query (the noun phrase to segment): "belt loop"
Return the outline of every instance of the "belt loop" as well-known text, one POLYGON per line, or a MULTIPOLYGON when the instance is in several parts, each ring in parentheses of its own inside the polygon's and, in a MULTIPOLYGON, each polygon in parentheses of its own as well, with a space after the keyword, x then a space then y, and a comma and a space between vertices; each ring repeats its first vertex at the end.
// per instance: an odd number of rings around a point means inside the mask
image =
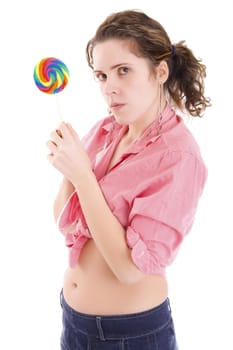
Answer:
POLYGON ((168 307, 170 314, 171 312, 171 307, 170 300, 171 299, 167 298, 168 303, 168 307))
POLYGON ((63 295, 63 289, 61 289, 60 296, 60 303, 62 309, 63 307, 62 301, 63 295))
POLYGON ((101 318, 102 317, 98 316, 96 318, 97 327, 99 332, 100 340, 105 341, 105 339, 101 323, 101 318))

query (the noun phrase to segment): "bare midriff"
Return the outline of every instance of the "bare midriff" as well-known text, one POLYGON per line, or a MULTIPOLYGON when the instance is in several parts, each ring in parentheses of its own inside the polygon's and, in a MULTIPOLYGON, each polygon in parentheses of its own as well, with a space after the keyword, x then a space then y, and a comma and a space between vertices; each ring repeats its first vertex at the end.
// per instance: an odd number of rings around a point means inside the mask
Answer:
POLYGON ((157 306, 163 302, 167 298, 168 292, 167 282, 165 276, 153 275, 147 275, 138 282, 129 285, 121 283, 112 272, 97 249, 94 241, 90 239, 83 248, 78 262, 75 268, 68 268, 65 273, 64 277, 63 292, 66 302, 74 309, 80 312, 89 314, 110 315, 135 313, 145 311, 157 306))

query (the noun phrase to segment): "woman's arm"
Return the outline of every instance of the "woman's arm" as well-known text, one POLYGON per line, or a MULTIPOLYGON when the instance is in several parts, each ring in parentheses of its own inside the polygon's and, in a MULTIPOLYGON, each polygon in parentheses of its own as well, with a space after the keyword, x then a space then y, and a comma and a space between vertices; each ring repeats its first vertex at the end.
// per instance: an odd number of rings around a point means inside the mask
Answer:
POLYGON ((56 131, 51 134, 51 139, 47 144, 51 152, 48 156, 48 159, 54 167, 58 169, 64 176, 68 180, 64 180, 64 184, 59 192, 55 206, 55 217, 57 217, 67 195, 74 189, 71 184, 73 184, 78 194, 80 205, 90 232, 101 254, 110 268, 118 279, 123 283, 133 283, 138 281, 145 276, 137 267, 132 260, 131 255, 131 251, 126 242, 126 233, 124 228, 113 214, 106 201, 96 178, 92 170, 89 157, 85 151, 82 144, 73 128, 69 124, 61 123, 59 130, 62 136, 59 136, 56 131))
POLYGON ((70 196, 75 190, 75 189, 72 183, 65 177, 63 177, 60 187, 55 199, 54 204, 54 214, 55 222, 57 222, 59 216, 67 201, 70 196))
POLYGON ((123 283, 129 284, 137 282, 145 276, 136 266, 133 262, 131 256, 131 251, 126 242, 126 234, 125 230, 116 217, 114 216, 105 199, 97 181, 93 173, 88 173, 82 180, 78 180, 77 190, 81 207, 93 239, 94 240, 99 251, 117 278, 123 283))

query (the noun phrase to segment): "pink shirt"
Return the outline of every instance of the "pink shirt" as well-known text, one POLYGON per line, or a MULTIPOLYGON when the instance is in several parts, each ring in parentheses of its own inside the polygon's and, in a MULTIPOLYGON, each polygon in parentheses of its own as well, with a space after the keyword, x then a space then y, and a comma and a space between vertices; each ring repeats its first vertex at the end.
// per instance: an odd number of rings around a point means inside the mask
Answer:
MULTIPOLYGON (((157 136, 158 121, 154 122, 137 141, 133 143, 115 166, 107 173, 107 168, 116 146, 129 127, 117 123, 112 115, 98 122, 83 140, 84 147, 89 155, 95 174, 107 202, 113 213, 126 230, 126 241, 131 250, 132 259, 138 268, 146 274, 157 274, 164 275, 166 266, 172 262, 177 254, 183 239, 191 229, 197 208, 199 199, 202 193, 207 177, 207 170, 201 156, 198 145, 182 119, 167 105, 163 113, 162 129, 157 136)), ((72 224, 76 223, 76 232, 66 234, 66 244, 70 251, 70 266, 74 267, 78 260, 83 247, 91 237, 79 203, 77 194, 75 191, 68 200, 62 211, 58 220, 58 227, 62 233, 72 224)))

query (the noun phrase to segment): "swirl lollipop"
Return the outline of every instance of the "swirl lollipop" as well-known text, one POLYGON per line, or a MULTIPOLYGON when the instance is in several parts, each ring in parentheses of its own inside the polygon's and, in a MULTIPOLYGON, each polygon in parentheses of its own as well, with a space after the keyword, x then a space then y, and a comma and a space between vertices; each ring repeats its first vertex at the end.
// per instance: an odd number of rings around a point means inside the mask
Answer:
MULTIPOLYGON (((39 90, 45 93, 50 94, 57 94, 63 90, 66 86, 69 80, 69 71, 66 65, 60 60, 56 58, 52 57, 47 57, 49 58, 44 58, 36 64, 33 75, 35 83, 39 90)), ((59 113, 61 117, 59 106, 58 105, 59 113)), ((58 99, 57 102, 58 104, 58 99)))

